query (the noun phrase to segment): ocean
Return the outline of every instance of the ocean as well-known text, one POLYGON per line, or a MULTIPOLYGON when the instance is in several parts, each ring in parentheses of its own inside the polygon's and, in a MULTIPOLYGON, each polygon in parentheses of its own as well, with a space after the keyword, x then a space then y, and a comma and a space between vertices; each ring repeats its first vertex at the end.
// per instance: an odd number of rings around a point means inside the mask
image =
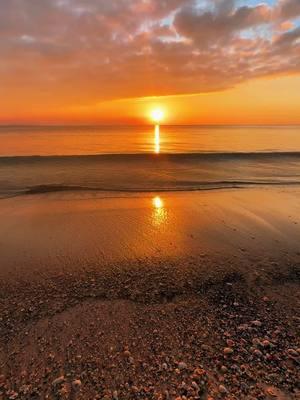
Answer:
POLYGON ((0 194, 2 198, 29 194, 64 191, 81 191, 90 190, 106 193, 122 193, 211 190, 223 188, 243 188, 248 186, 275 185, 300 185, 300 126, 282 127, 263 127, 259 126, 241 127, 161 126, 158 132, 158 127, 86 126, 67 127, 13 126, 1 126, 0 131, 0 194))

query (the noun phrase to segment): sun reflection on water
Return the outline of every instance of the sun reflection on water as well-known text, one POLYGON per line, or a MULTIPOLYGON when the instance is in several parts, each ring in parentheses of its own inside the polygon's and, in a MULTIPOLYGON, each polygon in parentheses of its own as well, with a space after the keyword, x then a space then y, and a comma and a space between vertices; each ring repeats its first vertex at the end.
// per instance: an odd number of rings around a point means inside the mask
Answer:
POLYGON ((158 196, 157 196, 152 199, 153 208, 153 212, 152 217, 154 225, 158 226, 166 222, 167 218, 167 212, 165 208, 164 201, 158 196))
POLYGON ((160 152, 160 127, 159 125, 155 125, 154 140, 155 149, 154 150, 156 154, 159 154, 160 152))
POLYGON ((156 209, 160 209, 163 208, 164 204, 162 200, 159 196, 155 196, 157 197, 153 198, 153 204, 156 209))

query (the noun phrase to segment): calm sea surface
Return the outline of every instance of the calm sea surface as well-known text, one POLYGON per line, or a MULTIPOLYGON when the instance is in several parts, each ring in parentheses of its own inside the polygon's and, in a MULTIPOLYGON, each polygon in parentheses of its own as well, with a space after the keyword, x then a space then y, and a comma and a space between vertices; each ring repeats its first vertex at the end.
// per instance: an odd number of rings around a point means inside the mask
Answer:
POLYGON ((252 185, 300 185, 300 127, 231 127, 161 126, 160 128, 148 127, 10 127, 0 127, 0 196, 3 197, 42 192, 68 190, 92 190, 106 192, 131 192, 215 189, 223 187, 242 187, 252 185))
MULTIPOLYGON (((0 127, 0 156, 63 155, 125 154, 146 153, 153 153, 155 149, 155 133, 153 127, 117 127, 0 127)), ((160 131, 160 153, 191 153, 214 152, 277 152, 300 151, 300 126, 296 127, 218 127, 178 126, 161 126, 160 131)))

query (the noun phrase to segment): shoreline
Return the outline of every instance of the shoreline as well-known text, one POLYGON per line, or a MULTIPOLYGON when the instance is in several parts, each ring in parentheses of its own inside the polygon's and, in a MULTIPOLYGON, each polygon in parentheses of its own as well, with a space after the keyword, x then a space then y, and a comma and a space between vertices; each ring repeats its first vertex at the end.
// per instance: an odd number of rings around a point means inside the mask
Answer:
POLYGON ((299 397, 299 375, 300 349, 299 337, 300 271, 300 256, 297 239, 300 233, 299 190, 295 189, 255 190, 169 195, 155 202, 151 196, 134 198, 100 199, 90 194, 51 194, 2 200, 0 238, 2 261, 0 272, 0 399, 85 399, 149 399, 172 400, 198 399, 295 400, 299 397))
POLYGON ((43 275, 51 277, 52 273, 77 271, 83 268, 99 268, 116 262, 120 263, 159 258, 173 260, 203 256, 217 264, 219 260, 226 258, 244 263, 255 259, 259 262, 269 258, 298 261, 300 257, 298 238, 300 234, 300 188, 283 187, 279 188, 224 189, 217 191, 145 194, 116 197, 102 196, 92 192, 77 192, 51 193, 5 199, 0 200, 1 204, 0 249, 2 260, 0 267, 0 278, 5 279, 24 277, 34 280, 36 275, 43 275))

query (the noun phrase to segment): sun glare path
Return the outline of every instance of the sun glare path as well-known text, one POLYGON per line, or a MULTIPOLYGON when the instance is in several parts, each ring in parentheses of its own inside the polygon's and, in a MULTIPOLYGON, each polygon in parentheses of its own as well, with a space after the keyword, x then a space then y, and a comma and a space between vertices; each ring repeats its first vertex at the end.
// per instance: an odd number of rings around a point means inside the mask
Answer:
POLYGON ((164 201, 158 196, 157 196, 152 199, 153 210, 152 217, 153 225, 157 227, 159 227, 163 225, 167 222, 167 218, 168 216, 167 211, 165 207, 164 201))
POLYGON ((155 127, 155 136, 154 141, 155 149, 155 153, 158 154, 160 153, 160 127, 161 126, 157 125, 155 127))

